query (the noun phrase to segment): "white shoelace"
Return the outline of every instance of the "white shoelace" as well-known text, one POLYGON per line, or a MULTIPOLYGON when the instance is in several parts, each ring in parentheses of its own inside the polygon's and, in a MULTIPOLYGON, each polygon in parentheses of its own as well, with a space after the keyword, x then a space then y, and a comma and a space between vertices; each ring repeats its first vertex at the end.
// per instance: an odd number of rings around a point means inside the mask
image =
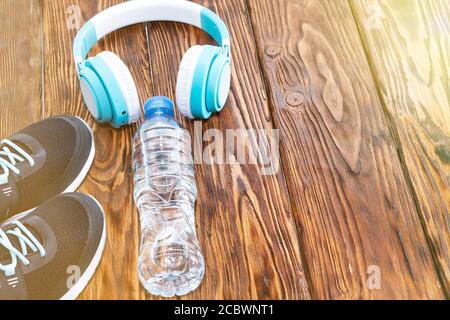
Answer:
POLYGON ((0 174, 0 185, 7 183, 10 171, 18 175, 20 174, 20 170, 15 166, 19 163, 26 161, 28 161, 31 167, 35 166, 34 165, 34 160, 27 152, 11 141, 7 139, 0 141, 0 145, 4 145, 0 153, 0 166, 3 170, 3 173, 0 174), (13 149, 14 153, 10 150, 13 149))
POLYGON ((11 223, 14 224, 18 227, 12 229, 5 232, 0 229, 0 245, 4 247, 7 251, 8 250, 11 256, 11 263, 7 265, 0 264, 0 270, 4 272, 7 277, 14 275, 17 264, 18 259, 25 265, 29 265, 29 260, 25 257, 28 253, 27 246, 34 252, 39 251, 41 257, 44 257, 46 253, 44 248, 40 243, 34 236, 20 221, 15 221, 11 223), (21 251, 14 247, 10 241, 7 235, 15 236, 19 240, 21 251))

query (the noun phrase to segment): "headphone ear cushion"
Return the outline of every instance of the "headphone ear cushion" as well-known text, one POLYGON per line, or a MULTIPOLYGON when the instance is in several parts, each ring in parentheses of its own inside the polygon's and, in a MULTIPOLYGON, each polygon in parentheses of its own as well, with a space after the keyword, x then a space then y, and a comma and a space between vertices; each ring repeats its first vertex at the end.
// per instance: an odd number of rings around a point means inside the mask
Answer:
POLYGON ((176 102, 179 110, 182 115, 191 119, 195 119, 191 111, 190 99, 193 79, 197 63, 200 57, 203 50, 203 46, 199 45, 195 45, 188 49, 184 55, 180 64, 177 80, 176 89, 176 102))
POLYGON ((80 87, 84 102, 87 107, 89 111, 96 121, 102 123, 106 123, 111 122, 112 118, 112 114, 111 105, 107 93, 99 76, 96 72, 87 65, 85 65, 79 70, 80 87))
POLYGON ((136 86, 131 74, 128 68, 124 63, 117 55, 112 52, 108 51, 104 51, 99 54, 95 57, 102 59, 104 63, 108 66, 119 86, 121 92, 125 101, 128 111, 128 124, 139 120, 140 116, 140 106, 138 94, 136 86))

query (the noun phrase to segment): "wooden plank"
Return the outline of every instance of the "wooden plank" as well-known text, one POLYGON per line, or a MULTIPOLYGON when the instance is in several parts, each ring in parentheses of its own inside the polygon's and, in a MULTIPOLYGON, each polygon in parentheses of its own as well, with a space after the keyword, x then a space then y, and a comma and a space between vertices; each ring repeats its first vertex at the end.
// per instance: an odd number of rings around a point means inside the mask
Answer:
MULTIPOLYGON (((283 173, 263 176, 260 165, 202 164, 195 166, 199 195, 196 206, 197 230, 206 260, 205 279, 198 290, 184 298, 233 299, 307 299, 309 295, 304 275, 296 231, 283 173)), ((273 129, 272 120, 269 110, 248 15, 244 1, 218 1, 210 0, 198 2, 217 12, 227 24, 232 34, 233 68, 232 91, 225 110, 199 125, 205 133, 209 129, 216 129, 224 136, 226 129, 273 129)), ((168 96, 174 99, 177 73, 182 56, 191 45, 213 43, 211 39, 201 31, 192 27, 167 23, 153 23, 150 30, 150 49, 154 79, 155 94, 168 96)), ((193 135, 195 123, 182 118, 177 111, 177 116, 193 135)), ((203 148, 209 144, 204 141, 203 148)))
MULTIPOLYGON (((138 214, 134 207, 132 196, 131 147, 133 127, 116 130, 106 125, 96 124, 83 104, 72 56, 72 44, 77 30, 68 27, 75 23, 73 15, 79 8, 83 23, 98 12, 119 2, 114 0, 101 1, 79 0, 69 0, 59 1, 43 0, 43 16, 45 71, 45 115, 64 114, 78 115, 87 120, 94 130, 96 146, 96 154, 93 166, 86 180, 80 190, 96 197, 103 206, 107 217, 107 241, 103 258, 92 281, 81 296, 82 299, 136 299, 143 298, 143 290, 137 278, 137 260, 139 240, 139 229, 138 214)), ((148 64, 146 40, 144 25, 136 25, 125 30, 121 30, 106 38, 94 49, 94 54, 104 50, 110 50, 119 55, 130 68, 138 87, 139 95, 144 97, 149 95, 151 86, 148 75, 148 64)))
POLYGON ((349 3, 345 1, 248 0, 248 4, 266 80, 270 88, 269 95, 276 126, 281 129, 282 148, 281 152, 295 217, 298 223, 302 250, 313 298, 366 298, 370 299, 439 298, 443 295, 430 251, 425 238, 414 202, 404 175, 393 138, 381 106, 349 3))
POLYGON ((401 157, 406 165, 407 172, 415 192, 416 201, 437 266, 447 293, 450 292, 450 88, 450 2, 442 0, 410 1, 393 1, 360 0, 351 1, 365 44, 386 112, 396 133, 396 142, 399 147, 401 157))
POLYGON ((41 118, 41 78, 41 31, 40 27, 41 11, 39 0, 2 0, 0 6, 0 50, 0 137, 4 138, 41 118))

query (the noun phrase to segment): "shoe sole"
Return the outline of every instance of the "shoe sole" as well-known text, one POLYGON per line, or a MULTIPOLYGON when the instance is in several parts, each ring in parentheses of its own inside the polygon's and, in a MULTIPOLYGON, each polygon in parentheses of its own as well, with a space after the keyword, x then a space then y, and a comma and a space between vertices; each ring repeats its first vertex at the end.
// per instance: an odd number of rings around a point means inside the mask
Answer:
POLYGON ((106 241, 106 219, 105 214, 103 208, 99 202, 93 196, 87 195, 94 201, 96 202, 102 213, 103 217, 103 229, 101 239, 98 247, 94 256, 89 265, 74 286, 72 286, 69 290, 64 296, 59 299, 62 300, 75 300, 86 287, 93 276, 100 262, 104 249, 106 241))
MULTIPOLYGON (((77 177, 62 193, 67 193, 74 192, 79 187, 86 177, 92 165, 95 155, 95 142, 94 135, 92 130, 86 122, 81 118, 77 116, 77 118, 82 121, 83 125, 84 125, 88 128, 91 135, 92 140, 91 149, 87 160, 84 166, 77 177)), ((11 222, 22 218, 37 208, 37 207, 25 211, 17 214, 1 223, 0 225, 4 225, 11 222)))

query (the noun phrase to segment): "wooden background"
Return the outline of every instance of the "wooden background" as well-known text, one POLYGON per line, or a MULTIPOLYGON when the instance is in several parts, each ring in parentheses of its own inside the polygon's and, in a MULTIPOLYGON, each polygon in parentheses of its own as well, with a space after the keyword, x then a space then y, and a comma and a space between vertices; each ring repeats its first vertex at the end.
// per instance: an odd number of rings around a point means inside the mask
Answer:
MULTIPOLYGON (((276 175, 261 175, 261 165, 197 165, 195 169, 199 195, 196 208, 197 230, 206 261, 206 273, 201 287, 182 299, 447 299, 450 287, 450 0, 199 0, 224 19, 232 33, 233 73, 232 89, 226 108, 203 124, 203 129, 280 129, 281 168, 276 175), (380 286, 373 286, 374 275, 380 271, 380 286)), ((97 148, 95 162, 80 191, 94 195, 104 207, 107 215, 108 238, 103 259, 93 279, 80 297, 84 299, 155 299, 140 286, 136 273, 139 238, 138 214, 132 201, 131 138, 137 126, 117 130, 95 123, 83 105, 71 54, 77 24, 74 14, 81 13, 81 24, 100 11, 122 1, 116 0, 0 0, 0 137, 5 137, 38 119, 57 114, 71 114, 83 117, 94 129, 97 148)), ((107 37, 92 51, 112 50, 125 61, 135 79, 142 103, 152 95, 174 96, 178 65, 184 52, 192 45, 214 43, 208 36, 193 27, 171 23, 152 23, 133 26, 107 37)), ((191 132, 194 124, 176 115, 191 132)))

